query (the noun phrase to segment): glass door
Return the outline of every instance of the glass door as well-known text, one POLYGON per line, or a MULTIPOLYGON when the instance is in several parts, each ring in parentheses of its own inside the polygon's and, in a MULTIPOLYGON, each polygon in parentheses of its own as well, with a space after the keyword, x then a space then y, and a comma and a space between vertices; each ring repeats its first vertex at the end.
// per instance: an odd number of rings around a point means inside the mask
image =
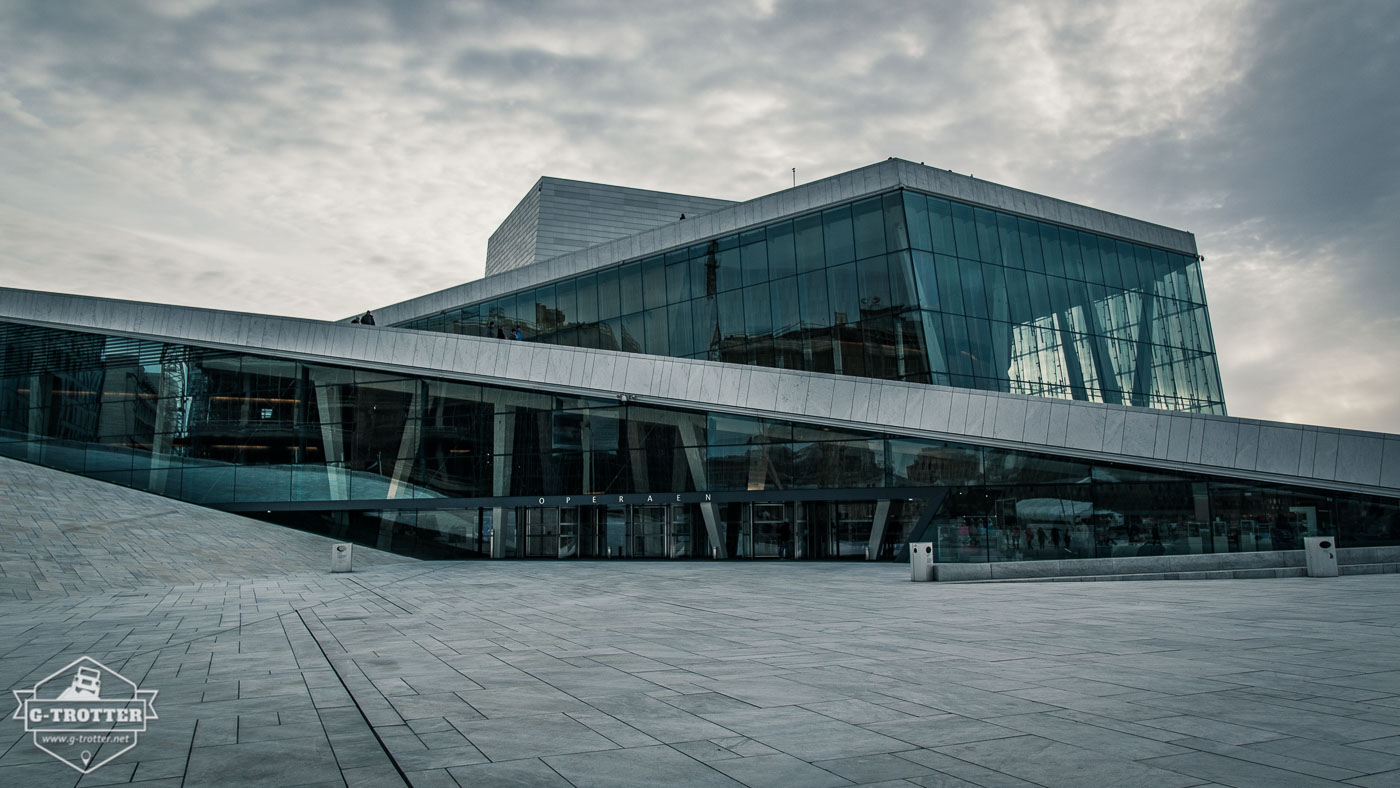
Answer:
POLYGON ((560 510, 556 507, 533 507, 525 509, 525 558, 560 558, 560 510))
POLYGON ((637 558, 667 558, 667 506, 637 506, 632 508, 632 517, 629 556, 637 558))
POLYGON ((789 505, 781 503, 754 503, 752 507, 751 548, 750 555, 754 558, 792 558, 793 525, 789 505))
POLYGON ((580 557, 582 553, 581 549, 583 533, 581 526, 580 507, 566 507, 560 509, 559 548, 558 557, 562 559, 580 557))

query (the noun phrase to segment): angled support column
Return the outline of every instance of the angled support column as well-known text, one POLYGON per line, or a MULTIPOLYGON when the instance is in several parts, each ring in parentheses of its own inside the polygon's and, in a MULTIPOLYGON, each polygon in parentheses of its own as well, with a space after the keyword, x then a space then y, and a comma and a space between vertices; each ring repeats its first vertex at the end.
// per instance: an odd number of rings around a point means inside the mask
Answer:
POLYGON ((425 384, 419 380, 413 393, 405 420, 397 456, 395 460, 387 494, 387 498, 411 497, 412 493, 409 487, 409 480, 416 460, 421 450, 423 390, 425 384))
POLYGON ((650 486, 645 450, 643 446, 643 434, 642 425, 633 419, 627 419, 627 437, 629 464, 631 468, 634 482, 638 491, 650 491, 650 486))
POLYGON ((341 392, 339 385, 315 386, 321 433, 323 454, 328 485, 328 495, 331 500, 348 500, 349 482, 348 472, 345 466, 346 459, 343 433, 341 422, 343 416, 341 392))
POLYGON ((149 489, 157 494, 166 494, 171 459, 170 454, 175 431, 175 417, 179 410, 178 398, 183 396, 184 365, 182 360, 168 357, 170 350, 168 345, 163 353, 162 368, 158 383, 156 412, 152 444, 149 489))
MULTIPOLYGON (((699 445, 699 439, 692 420, 687 418, 681 418, 678 431, 685 446, 685 455, 696 490, 708 490, 704 451, 704 447, 699 445)), ((719 530, 719 517, 715 506, 711 501, 699 504, 706 527, 708 538, 715 558, 728 558, 726 547, 719 530)))
POLYGON ((866 556, 867 561, 876 560, 883 542, 884 533, 886 529, 891 502, 887 500, 879 500, 876 505, 866 556))
POLYGON ((1134 369, 1135 377, 1132 395, 1132 404, 1141 407, 1148 407, 1153 387, 1153 365, 1151 335, 1151 326, 1154 315, 1155 299, 1150 292, 1142 292, 1137 349, 1137 356, 1134 369))
MULTIPOLYGON (((501 497, 510 495, 515 427, 515 407, 499 401, 494 403, 493 430, 493 462, 492 466, 493 480, 493 495, 501 497)), ((493 528, 493 537, 491 547, 491 558, 504 558, 507 538, 506 527, 506 508, 498 506, 492 508, 493 528)))

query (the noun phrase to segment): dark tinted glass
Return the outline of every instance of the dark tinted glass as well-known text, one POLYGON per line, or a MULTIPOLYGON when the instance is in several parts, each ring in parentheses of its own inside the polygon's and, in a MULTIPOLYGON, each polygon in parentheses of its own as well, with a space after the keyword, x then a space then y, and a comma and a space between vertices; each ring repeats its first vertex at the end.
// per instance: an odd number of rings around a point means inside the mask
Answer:
POLYGON ((621 308, 618 280, 619 271, 616 267, 599 271, 597 279, 598 299, 598 313, 599 319, 608 319, 619 316, 621 308))
POLYGON ((740 250, 743 282, 746 286, 769 281, 766 240, 761 237, 754 242, 743 245, 740 250))
POLYGON ((916 250, 932 251, 932 240, 929 229, 928 210, 927 200, 924 196, 905 190, 903 197, 907 219, 911 247, 916 250))
POLYGON ((797 282, 803 326, 815 328, 831 326, 831 311, 827 296, 827 279, 824 272, 814 272, 797 276, 797 282))
POLYGON ((980 259, 974 210, 972 207, 959 203, 952 203, 952 208, 954 235, 956 239, 957 255, 969 259, 980 259))
POLYGON ((663 257, 656 257, 642 262, 643 305, 644 309, 652 309, 664 306, 667 302, 666 274, 663 257))
POLYGON ((766 234, 768 263, 772 278, 777 279, 792 275, 796 272, 796 264, 793 222, 781 222, 767 228, 766 234))
POLYGON ((818 213, 796 218, 794 225, 797 270, 802 272, 820 270, 825 266, 825 251, 822 227, 822 219, 818 213))
POLYGON ((929 216, 933 247, 933 251, 940 254, 957 255, 957 249, 954 234, 951 204, 946 200, 935 198, 928 198, 929 216))
POLYGON ((884 254, 886 250, 884 223, 881 198, 876 197, 855 203, 852 207, 855 239, 855 259, 861 259, 884 254))
POLYGON ((824 211, 822 215, 827 265, 835 265, 853 261, 855 256, 851 212, 850 206, 843 206, 839 208, 824 211))
POLYGON ((622 314, 629 314, 640 311, 644 308, 644 289, 641 263, 634 263, 620 267, 619 280, 622 314))

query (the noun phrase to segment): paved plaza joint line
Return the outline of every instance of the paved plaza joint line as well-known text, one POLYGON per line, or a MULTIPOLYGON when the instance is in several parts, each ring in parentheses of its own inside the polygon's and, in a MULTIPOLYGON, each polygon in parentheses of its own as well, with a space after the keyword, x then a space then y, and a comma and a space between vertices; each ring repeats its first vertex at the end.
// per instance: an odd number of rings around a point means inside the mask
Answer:
POLYGON ((38 493, 0 482, 0 569, 13 595, 0 603, 0 671, 9 689, 21 689, 85 654, 158 692, 159 715, 136 747, 85 778, 35 748, 17 720, 4 720, 0 785, 296 785, 789 786, 1395 786, 1400 773, 1400 575, 1234 581, 955 585, 909 583, 907 567, 888 564, 676 562, 420 562, 364 551, 365 568, 345 576, 325 572, 328 540, 98 484, 31 479, 38 493), (62 578, 77 574, 111 573, 106 591, 62 578), (137 553, 163 568, 114 569, 137 553), (144 508, 172 530, 137 529, 144 508), (202 562, 189 556, 201 539, 212 545, 202 562), (112 504, 83 514, 83 498, 112 504), (254 541, 211 549, 236 535, 254 541))

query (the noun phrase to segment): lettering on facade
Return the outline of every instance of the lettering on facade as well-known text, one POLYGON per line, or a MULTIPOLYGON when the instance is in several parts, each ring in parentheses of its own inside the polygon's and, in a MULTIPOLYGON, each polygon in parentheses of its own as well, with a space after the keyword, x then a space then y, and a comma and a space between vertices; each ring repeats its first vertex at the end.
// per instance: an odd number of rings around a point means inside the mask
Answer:
POLYGON ((539 506, 562 506, 595 504, 600 505, 637 505, 663 503, 706 503, 714 501, 711 493, 692 492, 690 493, 642 493, 620 494, 615 496, 594 494, 577 495, 541 496, 528 499, 531 504, 539 506))

